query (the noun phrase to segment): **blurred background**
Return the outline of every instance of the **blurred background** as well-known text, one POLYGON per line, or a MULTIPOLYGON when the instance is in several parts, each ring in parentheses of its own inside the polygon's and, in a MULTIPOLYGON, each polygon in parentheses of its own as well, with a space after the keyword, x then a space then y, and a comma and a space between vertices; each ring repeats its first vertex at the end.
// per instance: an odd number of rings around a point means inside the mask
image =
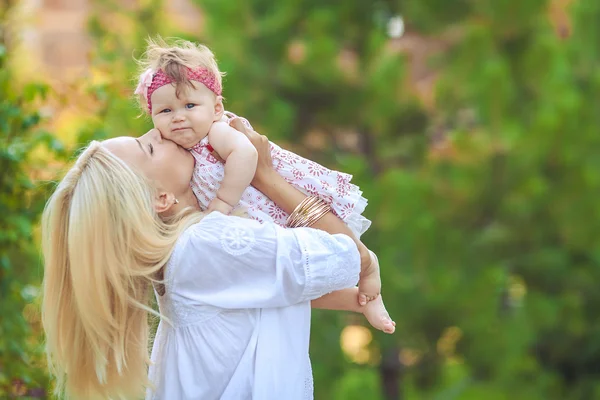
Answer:
POLYGON ((205 43, 215 52, 225 76, 226 108, 249 119, 257 130, 283 146, 352 175, 370 201, 365 214, 375 222, 362 240, 379 255, 383 280, 383 297, 398 326, 393 337, 371 330, 362 316, 320 310, 313 313, 311 348, 317 400, 461 399, 600 399, 600 201, 600 99, 600 2, 596 0, 374 0, 366 1, 268 0, 120 0, 0 0, 0 398, 48 398, 53 385, 46 371, 39 311, 39 294, 43 271, 39 247, 39 215, 55 183, 80 147, 92 139, 143 134, 152 123, 140 114, 131 96, 136 83, 134 58, 141 55, 147 35, 176 36, 205 43))

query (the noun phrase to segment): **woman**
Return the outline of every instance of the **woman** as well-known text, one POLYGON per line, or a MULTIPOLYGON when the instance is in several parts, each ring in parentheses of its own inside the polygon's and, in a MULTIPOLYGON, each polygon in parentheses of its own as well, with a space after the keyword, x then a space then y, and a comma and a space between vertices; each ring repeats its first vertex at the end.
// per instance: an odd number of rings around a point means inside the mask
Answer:
MULTIPOLYGON (((125 137, 89 144, 50 198, 43 216, 43 248, 45 260, 43 319, 51 370, 57 376, 57 390, 78 399, 111 398, 139 398, 147 386, 147 399, 312 399, 312 377, 308 352, 311 300, 316 307, 363 312, 371 323, 391 333, 394 325, 379 298, 361 309, 356 302, 360 257, 354 241, 342 234, 347 227, 330 212, 313 225, 330 232, 307 228, 288 229, 214 212, 204 217, 189 186, 193 164, 192 156, 174 143, 162 139, 155 129, 137 139, 125 137), (162 318, 153 347, 150 382, 147 377, 150 305, 153 285, 156 289, 162 318), (176 155, 185 161, 172 163, 176 155)), ((259 163, 253 185, 290 212, 301 206, 304 197, 272 170, 267 140, 234 120, 235 128, 246 133, 259 152, 259 163)))

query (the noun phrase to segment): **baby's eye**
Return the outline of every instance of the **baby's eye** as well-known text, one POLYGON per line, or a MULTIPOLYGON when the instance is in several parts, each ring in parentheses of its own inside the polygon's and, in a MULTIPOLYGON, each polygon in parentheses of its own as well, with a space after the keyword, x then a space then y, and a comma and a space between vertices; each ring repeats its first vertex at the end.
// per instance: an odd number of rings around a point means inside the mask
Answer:
POLYGON ((171 111, 171 109, 166 108, 162 110, 161 109, 160 113, 166 113, 171 111))
POLYGON ((186 106, 187 109, 190 109, 195 107, 197 105, 193 103, 187 103, 186 106))

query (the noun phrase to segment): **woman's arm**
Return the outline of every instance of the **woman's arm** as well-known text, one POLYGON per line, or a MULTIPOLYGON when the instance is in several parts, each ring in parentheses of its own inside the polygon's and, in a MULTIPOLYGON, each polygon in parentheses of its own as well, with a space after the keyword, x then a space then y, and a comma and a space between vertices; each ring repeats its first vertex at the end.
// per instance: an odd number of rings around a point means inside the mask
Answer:
POLYGON ((173 262, 176 267, 171 269, 171 275, 167 277, 172 293, 197 303, 227 309, 283 307, 314 300, 331 292, 355 286, 359 275, 359 254, 353 241, 345 235, 331 235, 309 228, 286 229, 274 224, 263 224, 248 218, 242 218, 214 213, 207 216, 199 223, 188 228, 173 262))
POLYGON ((360 313, 364 315, 372 326, 377 329, 389 334, 394 333, 396 324, 391 318, 384 305, 381 296, 374 300, 363 306, 360 305, 355 301, 358 294, 358 288, 354 287, 339 290, 325 295, 315 300, 311 301, 311 307, 315 308, 331 310, 348 311, 360 313))
MULTIPOLYGON (((291 214, 294 210, 306 196, 289 183, 280 175, 272 169, 264 171, 260 174, 257 168, 257 174, 252 182, 255 187, 267 196, 287 213, 291 214)), ((370 265, 370 255, 366 246, 359 240, 354 235, 345 223, 332 212, 328 212, 325 216, 310 227, 325 231, 331 234, 335 234, 340 233, 345 234, 353 239, 357 245, 361 258, 361 262, 367 265, 370 265)))
MULTIPOLYGON (((273 201, 287 213, 291 214, 295 208, 299 205, 306 196, 290 184, 272 168, 272 160, 270 154, 270 146, 267 138, 249 129, 243 124, 239 118, 236 118, 231 121, 231 126, 245 134, 258 152, 258 161, 255 175, 251 182, 254 187, 255 187, 273 201)), ((346 224, 334 214, 329 212, 311 227, 325 231, 331 234, 343 233, 353 239, 357 246, 361 257, 361 276, 370 273, 369 269, 372 265, 370 252, 364 244, 356 238, 346 224)))
POLYGON ((311 301, 311 308, 332 310, 347 311, 362 313, 364 307, 359 305, 356 299, 358 295, 358 287, 353 287, 340 290, 327 294, 317 299, 311 301))

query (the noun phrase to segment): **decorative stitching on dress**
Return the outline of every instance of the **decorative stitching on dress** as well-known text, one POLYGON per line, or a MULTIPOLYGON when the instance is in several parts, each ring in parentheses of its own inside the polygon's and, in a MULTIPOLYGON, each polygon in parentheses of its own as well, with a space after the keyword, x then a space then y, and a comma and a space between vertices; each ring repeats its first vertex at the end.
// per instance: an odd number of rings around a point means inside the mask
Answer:
POLYGON ((310 262, 308 249, 305 241, 300 241, 298 236, 295 235, 296 240, 301 244, 301 248, 302 254, 304 258, 304 264, 305 278, 306 280, 303 293, 303 298, 307 298, 309 292, 312 288, 312 277, 311 272, 309 266, 310 262))
POLYGON ((310 358, 307 354, 307 366, 306 371, 307 369, 305 380, 305 391, 304 396, 305 400, 312 400, 314 396, 314 383, 310 358))
POLYGON ((174 324, 174 328, 177 328, 206 321, 222 313, 223 310, 212 307, 188 304, 183 303, 175 300, 170 296, 164 303, 165 310, 167 314, 172 320, 174 324))
MULTIPOLYGON (((350 287, 353 283, 353 275, 348 273, 349 266, 354 262, 354 258, 351 252, 346 251, 330 255, 327 259, 327 269, 328 273, 327 282, 327 286, 329 293, 344 287, 350 287)), ((322 244, 329 249, 339 247, 339 243, 330 235, 322 231, 318 231, 317 233, 322 244)))
POLYGON ((350 274, 348 274, 348 267, 353 261, 352 257, 345 252, 343 258, 336 255, 332 255, 328 257, 327 262, 330 273, 328 280, 328 287, 329 293, 343 288, 352 286, 353 280, 350 274))
POLYGON ((256 241, 255 238, 254 233, 250 228, 240 224, 236 224, 225 228, 221 234, 220 241, 224 250, 231 255, 238 256, 248 253, 253 248, 256 241))

